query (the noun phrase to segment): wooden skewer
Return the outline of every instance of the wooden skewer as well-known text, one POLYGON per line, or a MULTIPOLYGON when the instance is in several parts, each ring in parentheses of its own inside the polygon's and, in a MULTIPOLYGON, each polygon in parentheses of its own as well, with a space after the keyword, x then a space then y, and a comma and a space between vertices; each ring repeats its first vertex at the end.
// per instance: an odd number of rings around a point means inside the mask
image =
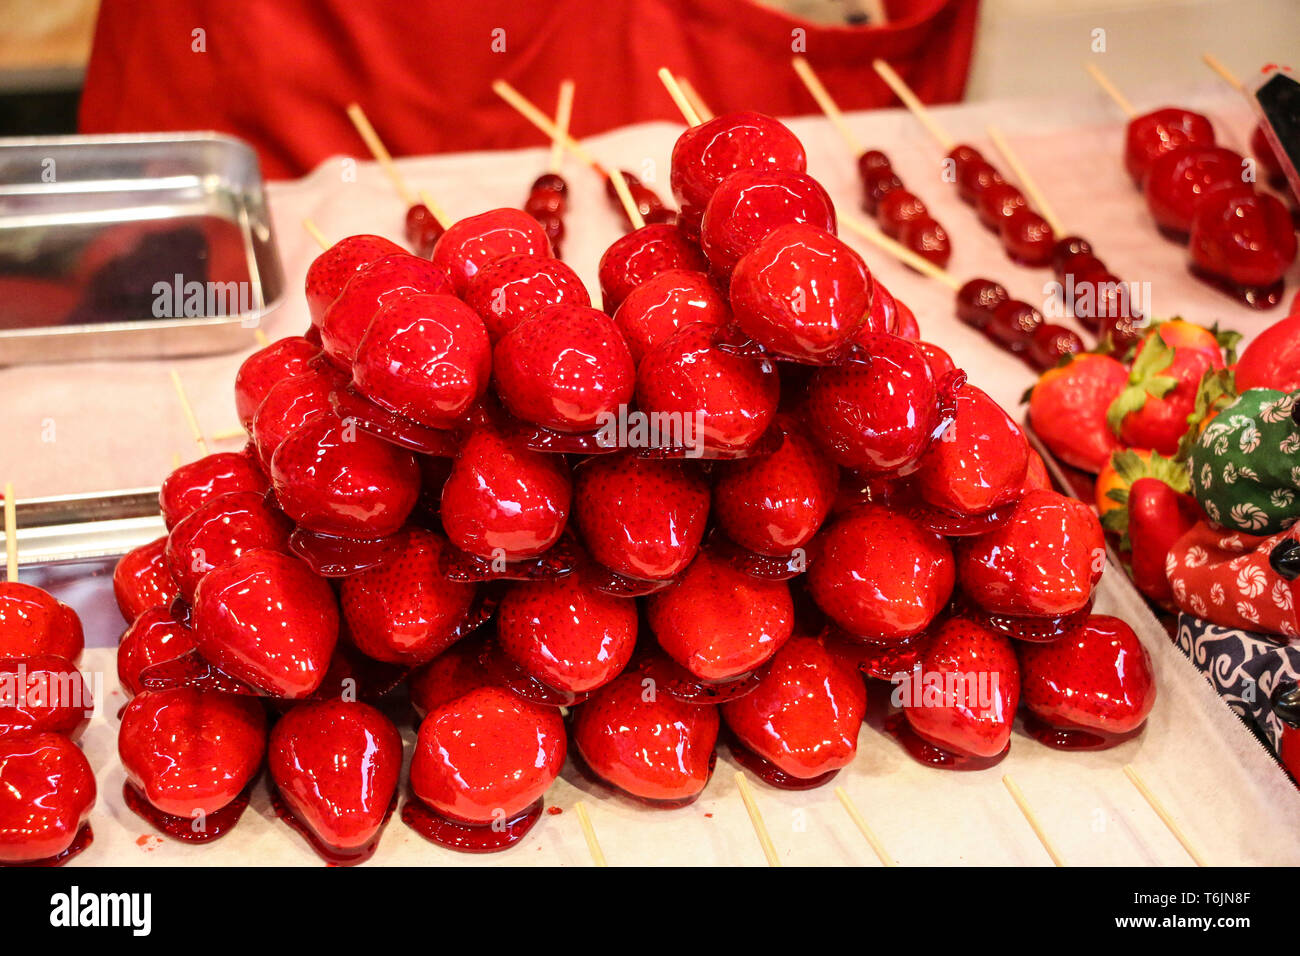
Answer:
POLYGON ((436 221, 444 231, 453 224, 453 220, 437 202, 432 197, 427 191, 419 190, 417 194, 421 202, 431 213, 436 221))
POLYGON ((657 72, 658 76, 681 114, 689 126, 697 126, 702 122, 701 117, 685 94, 672 73, 665 67, 661 67, 657 72))
POLYGON ((1213 54, 1207 51, 1202 53, 1203 62, 1239 93, 1244 91, 1244 83, 1221 61, 1213 54))
POLYGON ((506 81, 499 79, 493 82, 492 87, 493 91, 517 111, 522 116, 551 139, 559 138, 571 154, 601 175, 608 175, 606 171, 590 152, 567 133, 561 136, 554 122, 543 112, 506 81))
POLYGON ((1004 784, 1034 832, 1039 841, 1057 867, 1065 867, 1066 863, 1045 832, 1032 809, 1018 786, 1009 775, 1004 775, 1002 779, 1004 784))
POLYGON ((1112 99, 1130 119, 1137 115, 1137 110, 1127 98, 1103 71, 1093 62, 1089 60, 1084 62, 1084 68, 1094 80, 1112 99))
POLYGON ((855 156, 861 155, 865 150, 864 145, 850 129, 842 112, 806 59, 797 55, 792 60, 793 68, 822 111, 835 128, 855 156))
POLYGON ((269 338, 261 328, 256 328, 254 331, 254 337, 259 347, 266 348, 270 343, 269 338))
POLYGON ((18 581, 18 561, 16 531, 16 506, 14 485, 7 482, 4 486, 4 529, 6 549, 7 581, 11 583, 18 581))
POLYGON ((947 152, 952 150, 955 142, 935 121, 929 111, 905 82, 889 64, 880 59, 874 59, 871 64, 875 70, 917 119, 947 152))
POLYGON ((172 469, 175 470, 181 466, 182 462, 181 455, 177 452, 173 452, 172 457, 172 469))
POLYGON ((1125 765, 1122 771, 1139 792, 1198 867, 1204 867, 1208 864, 1191 843, 1173 818, 1131 765, 1125 765))
POLYGON ((845 790, 840 786, 836 786, 834 790, 837 797, 856 826, 871 847, 882 864, 887 867, 896 867, 897 863, 889 854, 869 826, 845 790))
POLYGON ((951 274, 885 234, 878 229, 855 217, 839 214, 839 220, 842 225, 927 277, 943 283, 955 292, 962 287, 962 282, 951 274))
POLYGON ((999 129, 991 125, 987 129, 988 135, 1019 182, 1022 189, 1028 196, 1033 206, 1047 222, 1057 236, 1066 235, 1061 222, 1031 176, 1027 172, 999 129))
POLYGON ((319 228, 311 218, 303 218, 302 223, 304 228, 318 244, 322 250, 328 250, 331 245, 319 228))
POLYGON ((678 75, 676 78, 680 87, 702 121, 706 122, 714 118, 714 114, 704 101, 689 79, 683 75, 678 75))
POLYGON ((632 196, 623 173, 616 168, 611 168, 608 172, 608 176, 634 230, 640 229, 645 226, 645 222, 638 206, 632 196))
POLYGON ((408 207, 414 205, 416 201, 415 197, 393 161, 391 156, 360 105, 354 102, 345 109, 348 116, 374 158, 378 162, 399 195, 408 207))
POLYGON ((558 173, 562 167, 565 147, 563 139, 569 132, 575 88, 574 80, 566 79, 560 85, 557 100, 557 105, 554 123, 556 131, 552 138, 552 147, 550 156, 549 169, 550 173, 558 173))
POLYGON ((242 428, 234 428, 215 433, 211 436, 213 441, 217 442, 221 442, 245 438, 247 437, 247 432, 242 428))
POLYGON ((770 838, 765 824, 755 801, 747 779, 743 771, 737 771, 736 780, 743 801, 769 866, 778 868, 782 865, 770 838))
POLYGON ((194 412, 177 371, 173 368, 169 373, 184 414, 194 438, 204 456, 209 455, 209 449, 198 423, 194 412))
POLYGON ((584 835, 594 865, 598 867, 607 867, 608 865, 589 818, 585 805, 581 800, 573 806, 584 835))

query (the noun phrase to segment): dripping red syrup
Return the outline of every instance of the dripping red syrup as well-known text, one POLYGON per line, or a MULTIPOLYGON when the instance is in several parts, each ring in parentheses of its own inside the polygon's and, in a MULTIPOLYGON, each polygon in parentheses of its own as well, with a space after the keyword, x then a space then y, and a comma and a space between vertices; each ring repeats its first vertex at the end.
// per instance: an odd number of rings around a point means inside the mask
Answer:
POLYGON ((84 823, 78 830, 69 846, 59 853, 50 857, 29 861, 0 861, 0 868, 11 867, 59 867, 65 864, 92 844, 94 839, 93 831, 89 823, 84 823))
POLYGON ((585 692, 572 692, 553 687, 534 677, 506 655, 495 641, 488 641, 478 659, 489 676, 523 699, 545 706, 565 707, 574 706, 586 700, 590 695, 585 692))
POLYGON ((784 771, 771 762, 746 747, 732 733, 727 732, 725 736, 728 747, 736 762, 766 783, 776 788, 794 791, 810 790, 822 786, 838 775, 839 768, 810 778, 802 778, 794 776, 784 771))
POLYGON ((761 554, 742 547, 716 529, 709 540, 709 548, 732 567, 744 574, 761 580, 778 581, 790 580, 807 570, 808 557, 803 549, 797 549, 789 555, 777 556, 761 554))
POLYGON ((289 542, 290 550, 309 565, 319 575, 329 578, 346 577, 380 565, 406 542, 406 535, 402 532, 376 539, 355 539, 323 534, 299 527, 290 534, 289 542))
POLYGON ((521 430, 520 434, 530 449, 549 453, 593 455, 607 454, 619 451, 621 447, 615 442, 609 442, 601 430, 576 433, 565 433, 539 426, 532 426, 521 430))
POLYGON ((498 561, 467 553, 449 545, 443 549, 438 561, 438 569, 441 576, 449 580, 464 583, 503 580, 542 580, 562 577, 573 572, 577 559, 570 542, 562 537, 549 550, 535 558, 509 561, 498 561))
POLYGON ((269 790, 273 809, 278 817, 303 838, 317 855, 330 866, 353 866, 365 862, 373 856, 389 820, 397 804, 397 795, 395 791, 382 821, 373 836, 363 845, 356 847, 338 847, 323 841, 311 827, 297 817, 272 780, 269 790))
POLYGON ((1028 736, 1049 747, 1066 751, 1091 751, 1108 749, 1141 735, 1145 727, 1145 721, 1133 730, 1123 733, 1114 733, 1073 725, 1053 725, 1032 714, 1027 714, 1023 719, 1022 729, 1028 736))
POLYGON ((860 671, 870 677, 887 681, 891 680, 896 674, 910 672, 919 660, 925 645, 927 631, 900 640, 882 641, 849 633, 833 625, 827 629, 827 636, 840 642, 844 650, 854 661, 860 671))
POLYGON ((910 756, 923 765, 958 771, 976 771, 991 768, 1001 762, 1010 751, 1010 744, 998 755, 991 757, 981 757, 957 754, 939 747, 925 740, 913 729, 902 711, 888 715, 884 722, 884 729, 899 742, 910 756))
POLYGON ((671 697, 687 703, 704 705, 719 704, 740 698, 751 692, 758 686, 766 669, 762 667, 721 681, 704 681, 671 659, 663 658, 657 662, 655 677, 660 688, 671 697))
POLYGON ((519 843, 538 821, 543 811, 544 801, 540 798, 514 818, 503 823, 472 823, 450 819, 427 806, 411 792, 402 806, 401 818, 406 825, 429 841, 452 850, 469 853, 488 853, 502 851, 519 843))
POLYGON ((139 789, 128 781, 123 785, 123 797, 128 807, 162 834, 186 843, 206 843, 221 837, 234 827, 247 807, 256 776, 230 803, 203 818, 203 830, 194 830, 195 818, 168 814, 153 806, 139 789))
POLYGON ((335 412, 343 419, 352 419, 360 429, 393 444, 418 453, 447 458, 456 457, 459 434, 453 430, 435 429, 418 423, 382 407, 361 395, 351 385, 331 390, 329 398, 335 412))
MULTIPOLYGON (((568 753, 569 759, 580 774, 588 781, 611 791, 619 797, 649 808, 659 810, 668 810, 681 808, 695 803, 706 788, 713 774, 716 765, 717 755, 715 751, 711 754, 706 778, 699 791, 686 797, 669 799, 655 799, 633 793, 604 778, 588 764, 576 747, 572 747, 568 753)), ((558 807, 547 808, 549 813, 557 813, 561 811, 558 807)))
POLYGON ((650 580, 631 577, 592 562, 588 576, 588 581, 592 587, 609 594, 621 597, 636 597, 645 596, 666 589, 674 583, 676 579, 650 580))
POLYGON ((1238 285, 1223 277, 1215 275, 1195 266, 1189 266, 1189 270, 1196 278, 1218 291, 1251 308, 1262 311, 1274 308, 1283 300, 1285 289, 1285 280, 1279 280, 1273 284, 1262 287, 1238 285))
POLYGON ((1054 618, 1022 617, 984 612, 975 610, 973 615, 990 628, 1011 638, 1029 643, 1051 643, 1073 634, 1085 625, 1092 609, 1091 598, 1082 608, 1069 614, 1054 618))

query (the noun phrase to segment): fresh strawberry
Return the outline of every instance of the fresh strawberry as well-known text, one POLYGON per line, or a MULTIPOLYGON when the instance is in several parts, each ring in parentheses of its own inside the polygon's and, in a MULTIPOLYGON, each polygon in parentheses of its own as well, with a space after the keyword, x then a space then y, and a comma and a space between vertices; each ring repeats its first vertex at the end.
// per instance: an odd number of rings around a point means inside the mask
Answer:
POLYGON ((866 690, 860 673, 816 639, 798 634, 787 641, 772 659, 754 691, 721 705, 723 721, 744 746, 783 773, 799 780, 817 779, 840 769, 852 761, 866 706, 866 690))
POLYGON ((166 561, 170 576, 187 602, 192 603, 197 584, 208 572, 255 548, 264 548, 288 553, 288 536, 293 527, 282 513, 267 504, 264 495, 253 492, 235 492, 207 501, 175 526, 167 538, 166 561))
POLYGON ((743 170, 733 173, 722 181, 709 199, 701 226, 700 244, 709 261, 712 273, 724 282, 729 278, 736 263, 776 228, 794 223, 805 223, 831 234, 835 234, 837 221, 833 204, 825 190, 816 180, 802 172, 778 169, 774 170, 743 170))
POLYGON ((1203 519, 1201 511, 1191 494, 1176 490, 1168 484, 1156 478, 1144 477, 1134 482, 1127 503, 1128 519, 1127 532, 1131 547, 1131 565, 1134 583, 1143 594, 1154 601, 1168 605, 1172 601, 1173 593, 1166 571, 1167 558, 1174 543, 1203 519))
POLYGON ((1028 418, 1034 432, 1058 459, 1071 466, 1095 474, 1102 469, 1120 443, 1107 423, 1107 410, 1124 389, 1128 380, 1128 373, 1122 364, 1110 356, 1088 353, 1075 356, 1069 362, 1042 375, 1030 393, 1028 418))
POLYGON ((820 364, 834 363, 845 354, 872 306, 873 278, 859 254, 832 234, 810 224, 783 225, 769 233, 738 262, 730 282, 730 297, 737 325, 746 335, 773 352, 804 362, 820 364))
POLYGON ((1031 491, 1020 500, 1006 522, 986 533, 957 542, 958 579, 967 596, 986 612, 1015 617, 1058 617, 1080 610, 1088 603, 1105 567, 1104 538, 1096 515, 1086 504, 1051 491, 1031 491))
POLYGON ((78 739, 88 722, 94 707, 92 696, 76 666, 63 657, 44 654, 0 660, 0 714, 0 739, 17 735, 49 732, 62 734, 74 741, 78 739))
POLYGON ((1028 466, 1029 446, 1022 431, 998 404, 979 388, 966 384, 957 390, 956 419, 937 441, 932 442, 920 461, 915 478, 920 497, 929 504, 950 513, 965 515, 983 514, 1016 500, 1022 491, 1028 466))
POLYGON ((936 384, 927 358, 915 345, 892 334, 874 334, 858 338, 870 357, 868 362, 852 362, 818 370, 808 390, 807 421, 814 437, 840 465, 870 472, 896 473, 917 461, 929 445, 939 420, 936 384))
POLYGON ((783 442, 772 454, 724 462, 719 465, 713 492, 714 514, 719 525, 733 542, 758 554, 783 557, 808 544, 828 515, 838 487, 838 469, 802 431, 794 419, 782 416, 777 422, 783 433, 783 442))
POLYGON ((590 296, 584 284, 571 268, 558 259, 534 255, 518 255, 501 258, 485 266, 470 280, 464 296, 465 302, 477 312, 494 344, 521 322, 544 306, 565 304, 582 307, 591 306, 590 296))
POLYGON ((275 341, 249 356, 241 365, 236 375, 234 387, 237 414, 244 429, 250 433, 255 414, 270 388, 283 379, 304 373, 309 367, 309 362, 319 354, 321 348, 299 336, 292 336, 275 341))
POLYGON ((622 236, 609 246, 601 258, 598 271, 604 309, 612 314, 632 291, 658 274, 670 270, 704 271, 708 264, 702 252, 681 234, 675 226, 661 223, 648 225, 622 236))
POLYGON ((570 478, 564 457, 531 450, 522 439, 503 426, 486 421, 473 429, 464 441, 441 492, 441 519, 449 540, 461 550, 486 559, 522 560, 537 557, 554 545, 565 528, 572 497, 570 478))
POLYGON ((163 480, 159 495, 160 507, 166 526, 170 529, 205 502, 225 494, 238 491, 265 493, 269 486, 267 475, 246 452, 229 453, 223 451, 180 466, 163 480))
POLYGON ((416 527, 408 528, 403 546, 380 565, 342 579, 339 588, 341 610, 354 644, 369 657, 394 664, 415 665, 431 660, 458 640, 476 594, 476 585, 444 580, 439 567, 448 545, 441 535, 416 527))
POLYGON ((1139 728, 1152 710, 1156 697, 1156 684, 1149 654, 1132 628, 1119 618, 1091 614, 1082 629, 1057 641, 1039 644, 1023 643, 1018 644, 1022 675, 1021 682, 1023 701, 1032 714, 1056 729, 1084 728, 1110 735, 1127 734, 1139 728))
POLYGON ((687 567, 696 554, 705 529, 710 501, 708 485, 685 463, 666 460, 640 459, 631 450, 589 459, 577 470, 574 492, 574 517, 590 555, 603 566, 625 576, 649 580, 671 579, 687 567))
POLYGON ((84 636, 80 619, 74 610, 42 589, 22 582, 0 582, 0 659, 51 654, 75 663, 79 658, 84 646, 84 636))
POLYGON ((329 413, 320 413, 289 434, 273 455, 271 473, 276 497, 283 510, 297 525, 319 533, 359 539, 381 538, 398 531, 415 505, 420 491, 420 473, 410 453, 357 428, 353 421, 344 421, 329 413))
POLYGON ((868 504, 856 508, 821 531, 811 545, 812 562, 808 575, 808 588, 816 604, 848 633, 873 640, 902 640, 923 631, 947 602, 952 592, 955 574, 952 550, 946 540, 907 517, 882 505, 868 504))
POLYGON ((339 241, 316 257, 307 271, 306 280, 306 297, 313 325, 319 326, 328 307, 339 295, 351 277, 368 264, 386 256, 406 253, 401 247, 382 237, 371 235, 355 235, 339 241))
POLYGON ((267 550, 253 550, 208 573, 199 584, 192 613, 196 647, 204 658, 231 676, 275 697, 300 698, 309 695, 320 685, 337 641, 339 625, 337 601, 331 587, 295 557, 267 550))
POLYGON ((354 360, 360 343, 375 316, 389 303, 416 294, 436 294, 449 295, 453 291, 451 281, 441 269, 426 259, 407 254, 397 254, 376 260, 356 272, 324 314, 321 324, 321 339, 324 350, 339 367, 347 369, 354 360))
POLYGON ((402 741, 396 727, 379 711, 365 703, 334 700, 298 704, 279 720, 272 731, 268 749, 268 765, 275 787, 294 817, 325 850, 330 858, 352 863, 360 862, 372 852, 393 801, 402 765, 402 741))
POLYGON ((429 428, 451 428, 458 424, 487 388, 491 373, 491 345, 482 322, 473 310, 451 295, 409 294, 387 301, 374 316, 357 349, 352 375, 357 390, 381 407, 429 428))
POLYGON ((256 698, 185 688, 141 692, 129 702, 123 714, 117 748, 128 780, 157 809, 168 815, 186 818, 210 814, 230 804, 260 771, 266 742, 266 719, 262 704, 256 698))
POLYGON ((648 279, 627 295, 614 314, 614 320, 622 332, 634 362, 637 366, 646 353, 673 335, 676 330, 699 321, 714 329, 726 327, 732 316, 726 301, 703 273, 671 268, 648 279))
POLYGON ((518 209, 500 208, 461 220, 451 225, 439 239, 432 253, 432 262, 443 270, 451 279, 456 295, 464 295, 470 282, 481 269, 506 256, 527 255, 550 257, 553 251, 544 230, 533 217, 518 209))
POLYGON ((581 571, 556 579, 513 583, 502 597, 497 611, 497 639, 504 654, 531 676, 550 688, 579 695, 608 683, 621 672, 631 658, 638 630, 636 603, 630 598, 616 597, 594 588, 581 571))
POLYGON ((269 474, 274 453, 288 436, 310 419, 323 412, 331 412, 330 393, 346 383, 336 371, 314 366, 301 374, 282 380, 271 387, 254 415, 252 437, 258 460, 265 471, 269 474))
POLYGON ((1033 490, 1053 490, 1053 484, 1042 456, 1032 448, 1030 448, 1026 477, 1021 496, 1033 490))
POLYGON ((0 864, 18 864, 52 860, 74 851, 79 832, 86 823, 96 798, 96 784, 93 770, 81 750, 64 736, 52 733, 22 735, 0 740, 0 864))
POLYGON ((912 681, 903 700, 905 718, 912 729, 926 742, 952 754, 965 757, 995 757, 1007 750, 1022 685, 1015 651, 1009 639, 969 619, 956 616, 946 621, 930 636, 915 670, 921 681, 912 681))
POLYGON ((421 721, 430 712, 478 688, 492 686, 496 683, 481 663, 482 643, 472 639, 459 642, 435 658, 411 673, 408 684, 411 703, 421 721))
POLYGON ((1255 388, 1268 388, 1288 393, 1300 389, 1300 315, 1293 308, 1292 315, 1263 330, 1243 351, 1235 367, 1235 384, 1240 393, 1255 388))
POLYGON ((127 629, 121 639, 117 654, 117 670, 120 684, 127 694, 136 695, 145 690, 141 674, 153 665, 181 657, 195 648, 193 632, 189 627, 174 618, 167 607, 153 607, 141 613, 127 629))
POLYGON ((1214 333, 1176 318, 1160 324, 1147 334, 1139 344, 1129 377, 1129 384, 1111 403, 1107 412, 1107 423, 1123 445, 1133 448, 1150 449, 1168 457, 1177 453, 1180 441, 1188 429, 1195 409, 1198 389, 1205 373, 1225 367, 1214 333))
POLYGON ((604 781, 641 800, 676 805, 691 801, 702 792, 712 774, 719 723, 717 707, 687 703, 659 691, 650 662, 644 667, 634 666, 596 692, 575 710, 571 727, 573 745, 587 766, 604 781))
POLYGON ((164 536, 131 550, 120 559, 114 569, 113 578, 114 597, 126 622, 135 621, 141 613, 153 607, 170 605, 179 592, 178 588, 167 567, 165 553, 168 537, 164 536))
POLYGON ((714 329, 699 323, 681 329, 645 355, 637 371, 637 397, 640 410, 648 414, 666 416, 661 420, 691 423, 691 446, 706 455, 730 455, 753 447, 768 429, 778 407, 780 386, 776 368, 771 360, 742 357, 718 349, 713 345, 714 329))
POLYGON ((493 378, 500 401, 515 417, 561 432, 583 432, 596 429, 610 415, 631 401, 636 383, 636 370, 620 330, 607 315, 589 307, 566 304, 543 307, 522 321, 497 342, 492 354, 493 378))
POLYGON ((447 818, 463 823, 485 825, 509 823, 537 802, 558 776, 566 755, 566 731, 558 709, 529 702, 500 687, 488 686, 475 689, 430 711, 421 723, 410 770, 410 783, 419 800, 447 818))

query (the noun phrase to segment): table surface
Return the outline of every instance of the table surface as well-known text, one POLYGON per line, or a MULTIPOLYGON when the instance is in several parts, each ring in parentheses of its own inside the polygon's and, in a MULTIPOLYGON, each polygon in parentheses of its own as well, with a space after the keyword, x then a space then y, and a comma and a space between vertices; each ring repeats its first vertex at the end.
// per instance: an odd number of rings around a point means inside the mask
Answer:
MULTIPOLYGON (((1144 735, 1105 753, 1060 753, 1016 733, 1008 760, 993 770, 958 775, 918 766, 879 728, 864 724, 858 759, 840 777, 888 849, 904 864, 1045 864, 1049 861, 999 780, 1012 773, 1069 863, 1184 865, 1190 860, 1120 772, 1133 762, 1211 864, 1300 864, 1300 795, 1278 766, 1168 638, 1120 572, 1111 568, 1104 581, 1097 608, 1133 622, 1154 657, 1161 695, 1144 735)), ((198 455, 166 375, 173 364, 185 381, 202 428, 211 435, 237 425, 230 383, 246 352, 166 363, 143 361, 0 369, 0 399, 6 404, 4 471, 23 497, 154 485, 168 472, 173 455, 198 455)), ((972 104, 935 110, 949 133, 995 155, 984 131, 990 121, 1001 126, 1069 230, 1084 234, 1120 277, 1149 284, 1155 314, 1235 327, 1250 337, 1282 315, 1248 310, 1189 276, 1185 249, 1160 238, 1118 160, 1123 122, 1107 102, 1092 97, 1075 101, 972 104)), ((426 843, 394 819, 381 842, 377 862, 457 864, 582 864, 588 857, 571 805, 584 798, 610 863, 762 864, 763 860, 735 788, 733 766, 723 755, 710 787, 695 806, 655 813, 595 787, 569 767, 546 799, 564 812, 545 816, 521 846, 504 856, 481 858, 450 853, 426 843)), ((119 706, 112 651, 120 632, 104 577, 69 581, 65 573, 56 590, 70 597, 87 618, 86 670, 103 675, 104 713, 94 719, 83 743, 101 783, 93 846, 74 862, 148 865, 167 862, 307 864, 318 862, 299 837, 277 822, 261 787, 237 830, 202 848, 157 839, 123 804, 115 741, 119 706)), ((291 291, 285 304, 264 320, 271 338, 298 333, 308 322, 301 281, 317 248, 299 224, 310 215, 331 239, 362 231, 400 237, 403 207, 376 167, 339 158, 325 163, 304 180, 270 185, 272 213, 291 291)), ((1025 301, 1041 304, 1049 273, 1015 266, 940 176, 940 150, 905 112, 884 111, 849 116, 861 139, 888 152, 908 187, 922 197, 953 237, 953 275, 994 277, 1025 301)), ((947 349, 972 380, 1013 411, 1033 376, 1031 370, 955 320, 950 291, 909 271, 847 234, 888 287, 914 309, 925 336, 947 349)), ((455 218, 522 201, 547 156, 539 149, 400 160, 410 183, 432 193, 455 218)), ((796 794, 759 785, 756 792, 779 852, 788 863, 869 863, 875 859, 828 789, 796 794)), ((572 188, 565 257, 594 291, 598 259, 622 228, 591 171, 570 165, 565 171, 572 188)), ((615 131, 586 144, 601 161, 629 169, 666 194, 669 153, 680 126, 653 124, 615 131)), ((825 120, 804 117, 789 123, 807 146, 810 168, 843 210, 857 210, 859 187, 852 158, 825 120)), ((1243 150, 1252 121, 1246 104, 1209 87, 1166 98, 1208 112, 1225 143, 1243 150)))

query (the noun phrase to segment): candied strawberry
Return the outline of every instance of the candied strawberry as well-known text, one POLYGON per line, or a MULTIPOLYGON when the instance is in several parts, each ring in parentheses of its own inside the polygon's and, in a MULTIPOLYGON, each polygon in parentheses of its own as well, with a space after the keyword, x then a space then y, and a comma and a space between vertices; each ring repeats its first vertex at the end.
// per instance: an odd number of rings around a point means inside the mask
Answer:
POLYGON ((52 733, 36 733, 0 740, 0 864, 23 864, 56 859, 74 850, 78 834, 87 821, 96 798, 96 783, 93 770, 81 750, 64 736, 52 733))
POLYGON ((648 225, 620 237, 602 255, 598 271, 604 309, 612 313, 633 290, 658 274, 670 270, 704 271, 708 264, 699 248, 682 236, 675 226, 661 223, 648 225))
POLYGON ((633 398, 637 372, 619 329, 607 315, 589 307, 565 304, 543 307, 519 323, 496 344, 492 357, 494 380, 499 398, 512 415, 553 430, 568 432, 591 431, 633 398))
POLYGON ((813 559, 808 575, 808 587, 815 603, 845 630, 854 635, 879 640, 901 640, 923 631, 951 596, 955 575, 953 555, 947 541, 909 518, 882 505, 868 504, 853 509, 820 532, 811 547, 813 559))
POLYGON ((846 766, 853 759, 866 706, 866 690, 860 673, 816 638, 796 634, 775 654, 754 691, 721 705, 722 719, 743 745, 787 775, 802 780, 817 778, 846 766))
POLYGON ((142 682, 142 673, 153 665, 181 657, 195 648, 193 632, 189 627, 173 618, 167 607, 153 607, 141 613, 127 629, 121 639, 117 654, 117 670, 120 684, 127 694, 140 694, 145 688, 142 682))
POLYGON ((534 255, 516 255, 499 259, 485 266, 470 280, 464 296, 465 302, 477 312, 494 344, 519 324, 544 306, 564 304, 588 308, 591 304, 589 292, 577 275, 570 267, 558 259, 534 255))
POLYGON ((1188 248, 1193 265, 1200 270, 1247 289, 1267 287, 1281 281, 1297 255, 1297 240, 1290 212, 1284 203, 1272 194, 1256 191, 1252 183, 1240 183, 1211 192, 1197 203, 1190 229, 1188 248))
POLYGON ((81 674, 73 663, 62 657, 50 653, 0 659, 0 686, 4 691, 0 696, 0 738, 44 732, 60 733, 76 741, 89 721, 94 706, 93 698, 81 674))
POLYGON ((701 552, 673 586, 649 597, 646 607, 647 620, 663 651, 702 681, 725 681, 754 671, 772 657, 790 637, 794 628, 794 608, 789 586, 783 581, 763 581, 743 573, 706 551, 701 552))
POLYGON ((958 389, 956 420, 923 455, 916 473, 916 482, 921 498, 935 507, 957 514, 981 514, 1015 501, 1020 496, 1028 466, 1029 446, 1022 431, 1000 406, 981 390, 968 384, 958 389))
POLYGON ((336 372, 314 366, 301 374, 281 381, 272 386, 254 416, 251 435, 258 460, 265 471, 269 473, 273 456, 288 435, 318 414, 331 412, 330 393, 344 383, 336 372))
POLYGON ((114 568, 113 585, 115 599, 125 620, 131 622, 146 610, 159 605, 168 606, 180 592, 167 567, 165 552, 169 536, 164 536, 133 549, 123 556, 114 568))
POLYGON ((38 587, 17 581, 0 582, 0 659, 51 654, 76 663, 85 645, 81 620, 73 609, 38 587))
POLYGON ((795 223, 806 223, 832 234, 836 231, 836 215, 831 199, 819 182, 804 173, 791 170, 742 170, 725 177, 709 199, 701 226, 700 242, 714 275, 724 280, 729 278, 737 262, 776 228, 795 223))
POLYGON ((207 501, 175 526, 167 538, 166 561, 170 574, 186 601, 192 603, 197 584, 208 572, 255 548, 265 548, 288 553, 288 536, 293 527, 282 513, 266 504, 265 495, 252 492, 235 492, 207 501))
POLYGON ((719 724, 717 707, 683 702, 645 683, 653 680, 652 671, 634 666, 596 692, 575 710, 571 726, 573 746, 590 769, 603 780, 633 796, 646 801, 678 804, 696 798, 708 783, 713 768, 719 724))
POLYGON ((314 259, 306 274, 306 297, 313 325, 319 326, 328 307, 339 295, 351 277, 368 264, 386 256, 406 253, 400 246, 382 237, 364 234, 347 237, 334 244, 314 259))
POLYGON ((324 350, 337 365, 346 370, 354 360, 360 343, 375 316, 387 305, 416 294, 435 294, 448 295, 453 291, 451 282, 442 270, 426 259, 403 253, 382 258, 365 266, 354 274, 335 301, 326 310, 321 325, 321 339, 324 350))
POLYGON ((236 375, 234 386, 236 409, 241 424, 250 435, 255 414, 271 387, 283 379, 293 377, 307 371, 311 360, 319 354, 321 348, 300 336, 292 336, 275 341, 249 356, 241 365, 236 375))
POLYGON ((430 712, 478 688, 496 685, 481 662, 482 642, 467 640, 458 643, 411 673, 408 684, 411 703, 421 720, 430 712))
POLYGON ((631 657, 637 638, 637 608, 633 599, 616 597, 592 587, 585 574, 578 572, 554 579, 513 583, 501 599, 497 614, 497 638, 504 653, 529 674, 553 689, 576 694, 585 693, 609 682, 623 670, 631 657))
POLYGON ((1034 386, 1030 396, 1028 419, 1034 432, 1060 460, 1071 466, 1095 474, 1102 469, 1120 443, 1107 423, 1107 410, 1128 383, 1128 372, 1119 361, 1107 355, 1079 354, 1064 365, 1045 372, 1034 386))
POLYGON ((681 269, 670 269, 648 279, 627 295, 614 313, 614 320, 621 330, 635 365, 652 349, 685 326, 699 322, 716 329, 724 327, 730 322, 731 314, 726 302, 705 274, 681 269))
POLYGON ((838 469, 813 442, 798 430, 800 426, 792 419, 785 417, 778 420, 783 432, 783 443, 770 455, 724 462, 719 465, 713 492, 714 514, 721 528, 732 541, 760 555, 784 556, 807 544, 826 519, 838 489, 838 469))
POLYGON ((913 680, 903 701, 907 723, 925 741, 947 752, 968 757, 995 757, 1007 750, 1020 692, 1020 675, 1015 651, 1009 639, 965 617, 954 617, 946 621, 930 636, 914 672, 921 680, 913 680))
POLYGON ((451 225, 439 239, 432 253, 432 262, 443 270, 451 279, 456 295, 464 295, 470 282, 481 269, 506 256, 527 255, 550 257, 553 251, 543 227, 529 214, 517 209, 499 208, 461 220, 451 225))
POLYGON ((267 475, 246 452, 229 453, 223 451, 180 466, 163 480, 159 493, 160 507, 166 526, 170 529, 205 502, 225 494, 238 491, 265 493, 269 486, 267 475))
POLYGON ((634 578, 654 580, 671 579, 687 567, 696 554, 705 529, 710 499, 708 484, 684 463, 667 460, 640 459, 631 451, 589 459, 577 470, 574 491, 574 517, 590 555, 605 567, 634 578))
POLYGON ((1090 599, 1105 567, 1104 537, 1094 511, 1081 502, 1047 490, 1036 490, 1024 495, 1005 523, 981 535, 960 540, 957 549, 958 576, 963 590, 976 604, 988 612, 1012 616, 1057 617, 1082 609, 1090 599))

